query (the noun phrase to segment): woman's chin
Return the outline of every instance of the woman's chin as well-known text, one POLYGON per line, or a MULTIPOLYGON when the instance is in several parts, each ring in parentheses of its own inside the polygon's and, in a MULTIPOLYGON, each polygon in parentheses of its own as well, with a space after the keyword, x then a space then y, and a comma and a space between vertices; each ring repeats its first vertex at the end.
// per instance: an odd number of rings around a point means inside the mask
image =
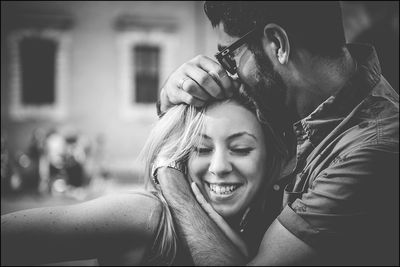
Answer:
POLYGON ((225 219, 228 220, 233 217, 235 217, 238 213, 238 209, 231 207, 223 207, 223 205, 213 205, 214 210, 225 219))

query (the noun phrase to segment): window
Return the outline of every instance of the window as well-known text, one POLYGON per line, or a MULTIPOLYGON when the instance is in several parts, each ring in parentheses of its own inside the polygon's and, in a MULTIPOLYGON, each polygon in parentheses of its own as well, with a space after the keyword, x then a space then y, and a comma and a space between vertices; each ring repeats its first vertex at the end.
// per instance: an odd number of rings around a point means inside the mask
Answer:
POLYGON ((67 66, 69 50, 69 40, 68 35, 65 31, 56 29, 20 29, 14 31, 7 36, 9 46, 7 51, 9 59, 7 63, 10 73, 10 115, 12 119, 17 120, 44 118, 60 119, 66 115, 66 95, 68 84, 68 77, 67 66))
POLYGON ((19 48, 21 72, 22 102, 25 105, 30 105, 53 104, 55 101, 55 58, 57 47, 56 41, 35 37, 29 37, 23 39, 19 44, 19 48))
POLYGON ((177 35, 173 32, 167 32, 155 29, 147 29, 135 28, 119 32, 117 39, 119 62, 120 68, 118 72, 120 76, 120 115, 122 119, 127 121, 138 120, 146 121, 151 120, 156 120, 155 103, 157 101, 162 83, 167 77, 177 66, 176 59, 179 55, 177 51, 177 35))
POLYGON ((138 103, 156 103, 158 95, 159 79, 159 65, 160 49, 158 46, 142 45, 138 45, 133 47, 133 53, 134 69, 135 73, 133 77, 135 78, 135 86, 136 90, 135 94, 136 96, 134 101, 138 103))

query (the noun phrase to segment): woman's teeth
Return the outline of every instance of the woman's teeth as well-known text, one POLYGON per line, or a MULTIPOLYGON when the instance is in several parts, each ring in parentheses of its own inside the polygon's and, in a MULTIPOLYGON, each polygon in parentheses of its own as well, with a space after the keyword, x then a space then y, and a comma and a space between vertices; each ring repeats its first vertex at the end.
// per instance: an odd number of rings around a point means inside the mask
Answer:
POLYGON ((213 184, 209 184, 211 191, 217 194, 229 194, 236 190, 239 186, 240 185, 223 185, 213 184))

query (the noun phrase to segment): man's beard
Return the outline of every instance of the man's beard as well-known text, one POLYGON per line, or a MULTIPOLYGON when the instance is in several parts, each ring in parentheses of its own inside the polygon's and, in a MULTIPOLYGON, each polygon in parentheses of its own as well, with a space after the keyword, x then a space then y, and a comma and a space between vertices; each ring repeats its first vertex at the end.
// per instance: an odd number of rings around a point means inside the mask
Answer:
POLYGON ((289 117, 289 111, 285 104, 287 89, 280 74, 273 69, 272 63, 261 47, 256 47, 252 49, 255 56, 256 64, 258 69, 255 78, 256 82, 251 89, 253 95, 266 119, 277 132, 284 132, 289 127, 291 127, 289 117))

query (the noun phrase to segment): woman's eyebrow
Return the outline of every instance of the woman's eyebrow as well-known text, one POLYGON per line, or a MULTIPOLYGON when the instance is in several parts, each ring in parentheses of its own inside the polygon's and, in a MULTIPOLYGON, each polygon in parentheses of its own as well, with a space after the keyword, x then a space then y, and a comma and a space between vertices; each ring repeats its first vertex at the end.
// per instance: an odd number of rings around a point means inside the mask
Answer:
POLYGON ((257 141, 258 140, 255 135, 252 134, 245 131, 241 132, 240 132, 230 135, 228 138, 228 140, 233 139, 240 137, 244 135, 247 135, 251 137, 257 141))
MULTIPOLYGON (((252 134, 245 131, 241 132, 240 132, 230 135, 227 139, 229 140, 234 139, 240 137, 244 135, 247 135, 251 137, 257 141, 258 140, 255 135, 252 134)), ((205 134, 201 134, 201 137, 205 139, 212 139, 212 138, 205 134)))

